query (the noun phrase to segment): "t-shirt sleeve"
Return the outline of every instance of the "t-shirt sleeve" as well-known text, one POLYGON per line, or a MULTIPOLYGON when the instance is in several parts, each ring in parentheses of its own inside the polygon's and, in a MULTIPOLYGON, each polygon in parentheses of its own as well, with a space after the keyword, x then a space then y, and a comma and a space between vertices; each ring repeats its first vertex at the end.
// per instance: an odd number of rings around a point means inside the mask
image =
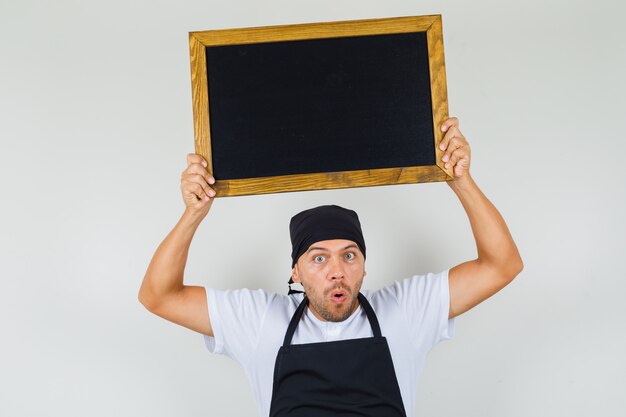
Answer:
POLYGON ((438 273, 430 273, 426 275, 418 275, 398 281, 383 290, 391 291, 397 300, 400 307, 407 319, 407 325, 411 333, 411 337, 417 347, 427 351, 443 340, 451 339, 454 335, 454 329, 455 319, 449 319, 450 297, 448 275, 448 270, 438 273))
POLYGON ((260 336, 260 330, 269 305, 275 295, 261 290, 255 290, 243 289, 226 291, 205 287, 207 299, 208 311, 214 335, 214 337, 203 335, 205 344, 208 350, 213 353, 223 354, 241 363, 246 363, 251 354, 256 347, 260 336))

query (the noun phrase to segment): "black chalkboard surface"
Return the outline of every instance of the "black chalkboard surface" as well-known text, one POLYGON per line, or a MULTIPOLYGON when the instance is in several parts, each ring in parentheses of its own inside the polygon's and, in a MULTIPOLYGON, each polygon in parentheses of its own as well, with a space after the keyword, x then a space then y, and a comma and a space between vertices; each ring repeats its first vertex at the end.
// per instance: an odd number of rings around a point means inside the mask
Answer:
POLYGON ((397 34, 209 47, 206 51, 214 176, 218 179, 231 179, 365 169, 434 165, 434 149, 428 55, 425 32, 397 34))
POLYGON ((442 75, 445 88, 445 74, 441 41, 440 17, 428 16, 428 23, 423 17, 399 18, 198 32, 190 34, 196 134, 196 151, 209 160, 218 196, 427 181, 447 180, 452 176, 437 164, 439 129, 435 129, 447 115, 447 99, 442 100, 442 75))

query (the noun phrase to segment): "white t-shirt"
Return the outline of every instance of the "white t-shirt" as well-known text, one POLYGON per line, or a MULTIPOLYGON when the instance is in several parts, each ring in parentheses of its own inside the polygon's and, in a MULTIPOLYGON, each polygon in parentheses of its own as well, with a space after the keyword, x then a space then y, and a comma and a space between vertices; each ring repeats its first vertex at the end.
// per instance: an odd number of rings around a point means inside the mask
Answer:
MULTIPOLYGON (((206 287, 207 301, 214 337, 203 335, 209 352, 223 354, 237 361, 243 368, 250 382, 259 415, 264 417, 269 415, 273 384, 273 375, 276 356, 284 338, 290 320, 303 298, 303 294, 283 295, 257 290, 244 289, 223 291, 206 287)), ((438 342, 452 338, 454 333, 454 319, 448 319, 450 302, 449 297, 448 270, 439 273, 415 276, 394 283, 377 291, 361 290, 377 315, 382 335, 387 339, 407 416, 413 415, 415 411, 416 386, 427 354, 438 342)), ((316 318, 307 308, 293 336, 292 344, 333 341, 374 336, 365 312, 360 305, 351 316, 342 322, 323 322, 316 318)))

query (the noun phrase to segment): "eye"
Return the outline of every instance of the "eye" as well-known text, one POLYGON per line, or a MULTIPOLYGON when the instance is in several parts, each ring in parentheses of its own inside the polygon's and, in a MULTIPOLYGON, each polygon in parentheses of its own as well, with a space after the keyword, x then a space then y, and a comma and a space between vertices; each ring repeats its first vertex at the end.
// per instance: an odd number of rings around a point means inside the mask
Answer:
POLYGON ((345 257, 347 260, 351 260, 355 259, 356 255, 352 252, 347 252, 349 253, 346 253, 345 257))
POLYGON ((319 255, 315 257, 314 260, 316 263, 320 263, 324 261, 325 259, 325 257, 321 255, 319 255))

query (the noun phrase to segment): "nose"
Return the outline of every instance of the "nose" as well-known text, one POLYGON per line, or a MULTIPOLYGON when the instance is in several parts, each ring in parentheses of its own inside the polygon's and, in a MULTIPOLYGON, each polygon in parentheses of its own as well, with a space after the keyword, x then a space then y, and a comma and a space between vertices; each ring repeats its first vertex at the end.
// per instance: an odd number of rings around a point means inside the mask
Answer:
POLYGON ((335 259, 329 263, 329 278, 333 280, 345 278, 345 273, 344 266, 341 261, 340 259, 335 259))

